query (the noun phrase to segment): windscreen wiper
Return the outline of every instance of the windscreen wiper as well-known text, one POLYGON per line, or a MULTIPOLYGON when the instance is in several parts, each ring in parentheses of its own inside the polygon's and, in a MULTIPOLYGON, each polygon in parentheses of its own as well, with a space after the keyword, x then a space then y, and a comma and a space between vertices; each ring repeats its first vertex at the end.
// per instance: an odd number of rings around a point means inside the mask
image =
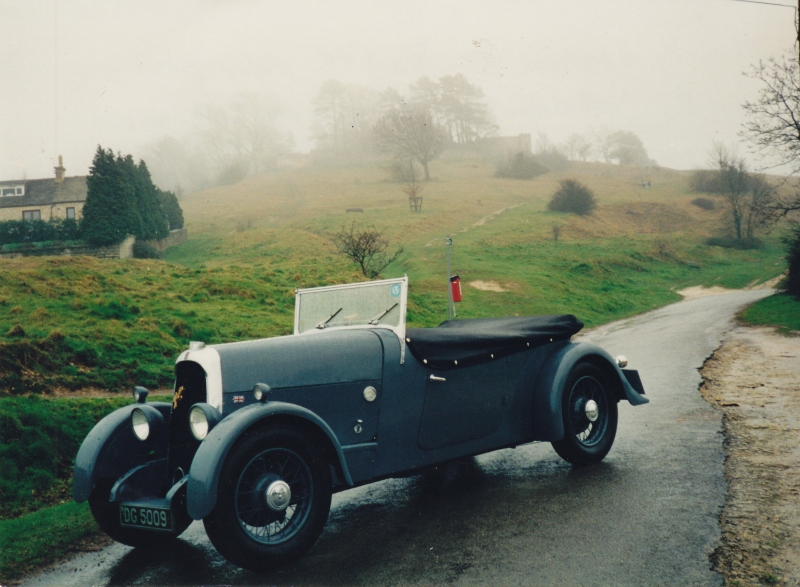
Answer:
POLYGON ((319 323, 316 327, 318 329, 324 329, 333 318, 341 312, 343 308, 340 307, 339 309, 332 314, 325 320, 319 323))
POLYGON ((398 303, 396 303, 390 307, 370 320, 367 324, 373 325, 377 325, 381 319, 397 306, 398 306, 398 303))

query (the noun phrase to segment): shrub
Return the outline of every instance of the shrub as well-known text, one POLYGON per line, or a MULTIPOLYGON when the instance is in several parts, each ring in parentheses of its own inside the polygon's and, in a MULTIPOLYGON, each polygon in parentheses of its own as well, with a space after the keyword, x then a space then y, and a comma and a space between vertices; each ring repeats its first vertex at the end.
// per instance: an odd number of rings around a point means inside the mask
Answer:
POLYGON ((560 187, 553 195, 548 205, 548 210, 574 213, 582 216, 590 214, 596 206, 596 202, 594 194, 587 186, 575 180, 568 180, 560 180, 560 187))
POLYGON ((512 157, 509 157, 498 165, 495 173, 495 177, 527 180, 547 172, 548 168, 537 162, 534 157, 521 152, 512 157))
POLYGON ((149 244, 136 241, 133 246, 133 257, 137 259, 160 259, 162 255, 161 251, 149 244))
POLYGON ((0 244, 4 250, 12 250, 8 245, 13 245, 48 242, 63 240, 70 240, 79 238, 77 222, 73 219, 57 219, 45 222, 41 220, 12 220, 0 222, 0 244))
POLYGON ((791 233, 783 239, 787 247, 787 252, 786 257, 788 268, 787 276, 783 283, 787 293, 800 299, 800 225, 796 225, 791 233))
POLYGON ((692 200, 690 203, 704 210, 713 210, 715 207, 714 201, 707 198, 699 197, 692 200))

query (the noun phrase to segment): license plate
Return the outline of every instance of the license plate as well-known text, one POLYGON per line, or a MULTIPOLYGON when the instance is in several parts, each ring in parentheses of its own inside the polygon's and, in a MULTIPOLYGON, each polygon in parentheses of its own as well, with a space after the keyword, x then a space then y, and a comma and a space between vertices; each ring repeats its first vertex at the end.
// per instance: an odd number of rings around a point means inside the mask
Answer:
POLYGON ((173 530, 171 511, 168 509, 145 506, 121 504, 119 509, 120 513, 120 525, 128 527, 133 527, 169 531, 173 530))

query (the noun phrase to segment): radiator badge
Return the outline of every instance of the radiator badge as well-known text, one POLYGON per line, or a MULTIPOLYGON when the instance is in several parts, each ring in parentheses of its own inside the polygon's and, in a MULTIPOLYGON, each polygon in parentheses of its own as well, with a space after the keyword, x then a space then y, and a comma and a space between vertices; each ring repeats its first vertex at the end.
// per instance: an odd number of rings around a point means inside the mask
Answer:
POLYGON ((244 401, 244 395, 234 395, 233 400, 234 403, 243 403, 244 401))
POLYGON ((172 406, 173 410, 177 409, 177 406, 179 401, 182 397, 184 389, 182 385, 175 394, 173 401, 173 405, 172 406))

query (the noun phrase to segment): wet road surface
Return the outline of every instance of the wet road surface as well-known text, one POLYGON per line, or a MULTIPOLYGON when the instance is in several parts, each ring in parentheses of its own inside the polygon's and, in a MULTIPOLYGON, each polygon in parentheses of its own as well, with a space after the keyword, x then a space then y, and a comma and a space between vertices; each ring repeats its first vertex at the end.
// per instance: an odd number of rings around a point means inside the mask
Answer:
POLYGON ((328 525, 314 548, 298 562, 279 571, 259 575, 232 566, 218 555, 206 538, 202 523, 194 523, 171 551, 155 552, 114 545, 99 552, 81 555, 27 581, 23 585, 403 585, 415 584, 528 585, 722 585, 721 577, 711 570, 708 558, 719 538, 718 517, 726 491, 720 418, 699 396, 699 368, 719 345, 737 309, 772 292, 762 290, 692 299, 622 322, 599 328, 582 338, 602 345, 611 355, 626 354, 631 368, 638 369, 651 403, 638 408, 620 403, 620 423, 614 447, 601 465, 577 469, 563 463, 548 444, 535 444, 496 452, 447 465, 407 479, 392 479, 335 495, 328 525))

